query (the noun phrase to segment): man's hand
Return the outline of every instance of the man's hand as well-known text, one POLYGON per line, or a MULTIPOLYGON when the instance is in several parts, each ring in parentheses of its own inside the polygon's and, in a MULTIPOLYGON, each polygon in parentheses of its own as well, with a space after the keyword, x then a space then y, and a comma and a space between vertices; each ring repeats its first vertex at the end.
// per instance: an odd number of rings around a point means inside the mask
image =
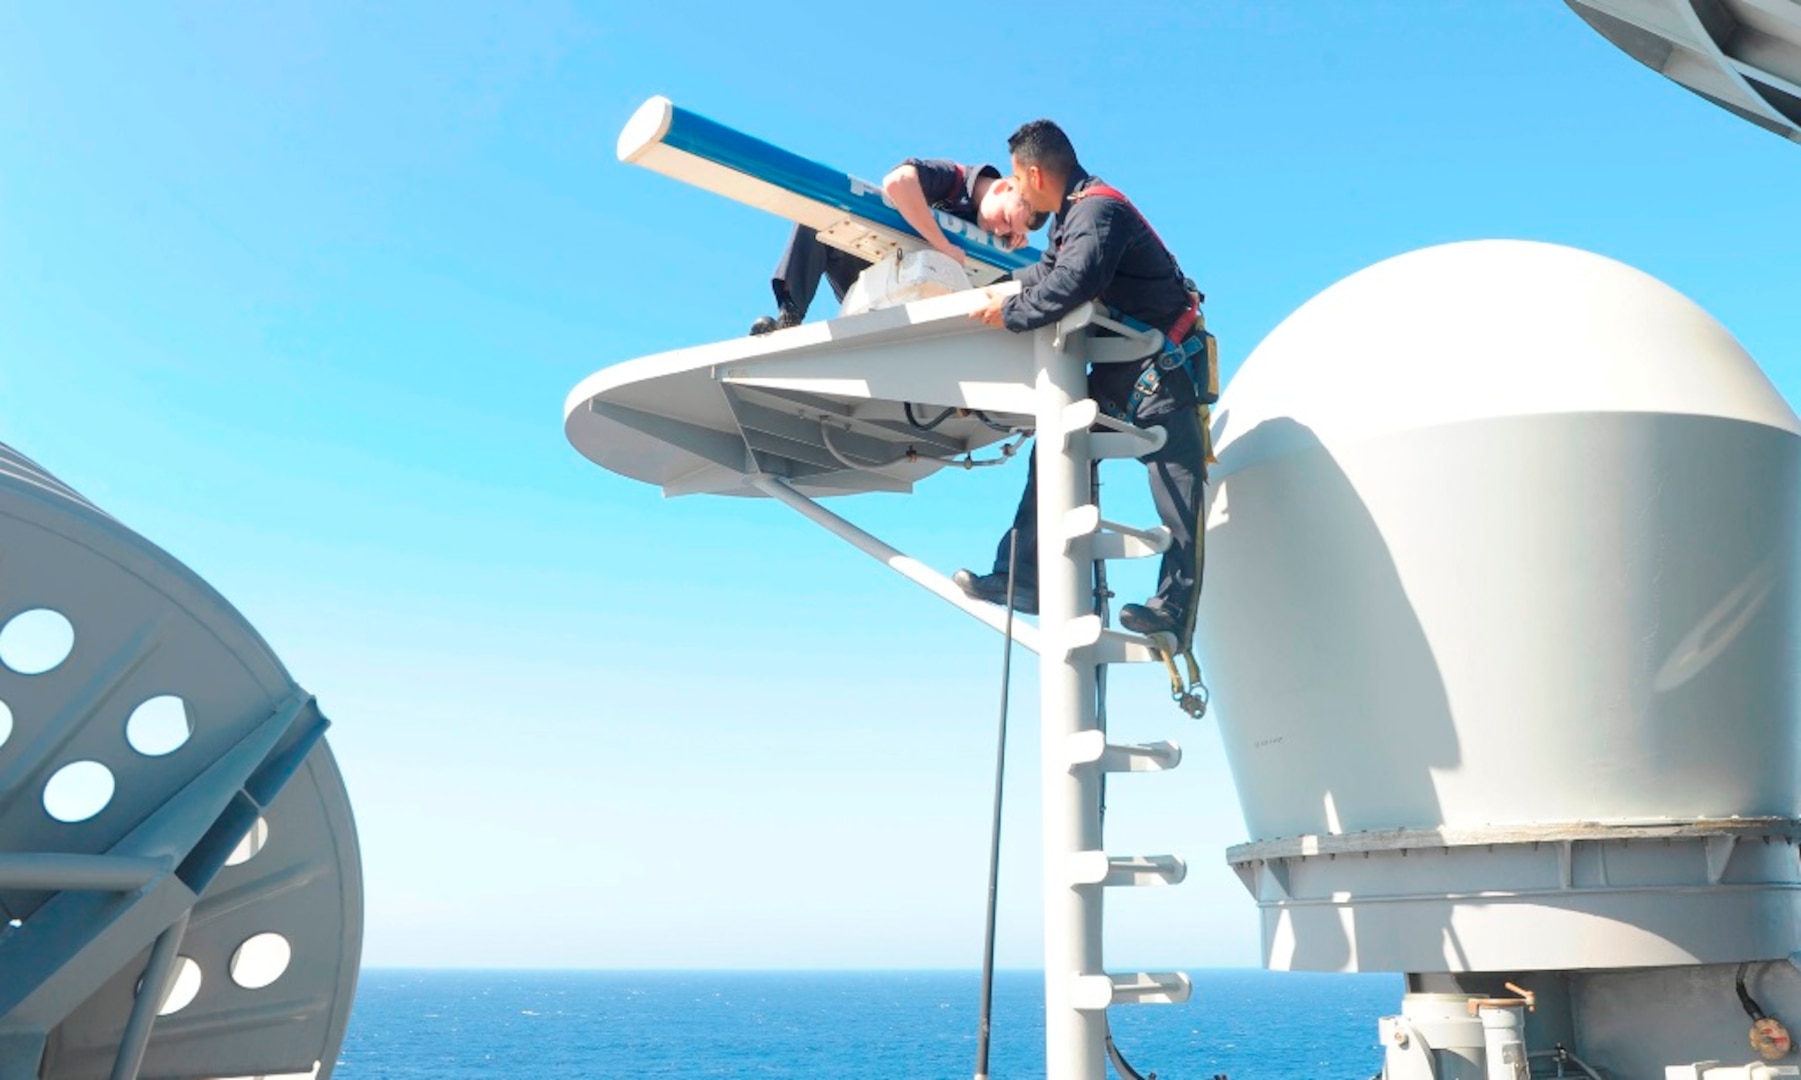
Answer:
POLYGON ((991 327, 1000 328, 1004 326, 1002 308, 1007 296, 991 285, 983 290, 985 301, 983 306, 970 313, 969 318, 991 327))

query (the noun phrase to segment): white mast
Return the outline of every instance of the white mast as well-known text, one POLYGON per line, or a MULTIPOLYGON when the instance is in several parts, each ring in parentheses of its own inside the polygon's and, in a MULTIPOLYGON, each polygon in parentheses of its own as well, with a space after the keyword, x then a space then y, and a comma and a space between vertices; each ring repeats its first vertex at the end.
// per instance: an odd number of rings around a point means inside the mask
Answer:
POLYGON ((1125 336, 1094 339, 1098 321, 1088 305, 1056 325, 1025 335, 987 329, 969 320, 982 294, 965 292, 827 323, 649 357, 602 370, 577 388, 566 405, 566 433, 579 450, 602 466, 663 485, 666 491, 759 494, 774 497, 948 602, 998 628, 1000 610, 965 598, 945 577, 860 530, 808 496, 905 488, 957 454, 1003 439, 1007 424, 1037 430, 1039 549, 1039 625, 1019 624, 1021 643, 1040 652, 1047 1076, 1055 1080, 1105 1080, 1105 1009, 1113 1004, 1185 1001, 1190 981, 1179 973, 1108 974, 1103 964, 1102 915, 1105 888, 1180 882, 1186 865, 1174 856, 1109 856, 1102 843, 1099 788, 1105 771, 1151 771, 1175 766, 1180 751, 1173 745, 1110 747, 1097 723, 1094 670, 1101 663, 1156 660, 1144 638, 1103 628, 1087 603, 1097 536, 1111 558, 1157 555, 1168 538, 1155 530, 1123 530, 1100 520, 1088 490, 1089 464, 1097 457, 1135 457, 1155 448, 1162 433, 1127 429, 1090 434, 1098 415, 1086 395, 1087 364, 1123 361, 1145 355, 1157 342, 1112 323, 1106 327, 1125 336), (908 401, 988 413, 949 418, 929 435, 905 421, 908 401))

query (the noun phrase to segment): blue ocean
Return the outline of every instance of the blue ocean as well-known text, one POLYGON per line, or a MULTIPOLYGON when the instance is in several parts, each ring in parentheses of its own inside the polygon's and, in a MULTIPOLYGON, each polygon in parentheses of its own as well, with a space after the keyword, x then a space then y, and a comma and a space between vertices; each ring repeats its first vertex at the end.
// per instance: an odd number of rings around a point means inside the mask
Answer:
MULTIPOLYGON (((980 979, 975 972, 594 972, 365 970, 335 1077, 346 1080, 489 1078, 771 1078, 866 1077, 884 1080, 964 1080, 974 1072, 980 979)), ((1110 1012, 1115 1042, 1135 1071, 1167 1080, 1293 1080, 1367 1080, 1381 1068, 1376 1019, 1397 1010, 1402 990, 1399 975, 1318 975, 1225 969, 1195 973, 1193 999, 1182 1006, 1119 1006, 1110 1012)), ((1042 977, 1036 972, 1001 972, 995 983, 989 1072, 997 1080, 1044 1075, 1042 977)))

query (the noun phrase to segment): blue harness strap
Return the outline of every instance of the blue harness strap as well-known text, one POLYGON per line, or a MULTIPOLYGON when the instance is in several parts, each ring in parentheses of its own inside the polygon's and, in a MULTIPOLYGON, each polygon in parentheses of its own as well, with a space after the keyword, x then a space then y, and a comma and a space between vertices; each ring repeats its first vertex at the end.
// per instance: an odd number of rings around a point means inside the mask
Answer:
MULTIPOLYGON (((1161 387, 1165 373, 1179 368, 1188 370, 1193 379, 1193 359, 1205 349, 1205 333, 1191 333, 1181 342, 1172 342, 1167 334, 1163 334, 1163 344, 1154 362, 1146 367, 1134 384, 1120 416, 1110 408, 1109 414, 1126 422, 1134 422, 1138 410, 1144 401, 1156 394, 1161 387)), ((1139 332, 1148 332, 1156 329, 1139 320, 1110 310, 1110 317, 1139 332)))

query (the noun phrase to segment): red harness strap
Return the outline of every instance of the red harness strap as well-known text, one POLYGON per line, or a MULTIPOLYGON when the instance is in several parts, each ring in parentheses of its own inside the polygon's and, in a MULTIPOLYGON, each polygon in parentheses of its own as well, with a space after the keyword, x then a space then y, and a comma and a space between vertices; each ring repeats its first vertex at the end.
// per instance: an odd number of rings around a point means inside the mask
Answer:
MULTIPOLYGON (((1097 196, 1113 199, 1125 205, 1135 213, 1155 240, 1163 249, 1173 268, 1179 267, 1173 254, 1141 211, 1119 190, 1102 182, 1094 182, 1072 197, 1077 198, 1097 196)), ((1188 308, 1165 333, 1171 344, 1183 341, 1199 319, 1199 299, 1190 292, 1191 302, 1188 308)))

